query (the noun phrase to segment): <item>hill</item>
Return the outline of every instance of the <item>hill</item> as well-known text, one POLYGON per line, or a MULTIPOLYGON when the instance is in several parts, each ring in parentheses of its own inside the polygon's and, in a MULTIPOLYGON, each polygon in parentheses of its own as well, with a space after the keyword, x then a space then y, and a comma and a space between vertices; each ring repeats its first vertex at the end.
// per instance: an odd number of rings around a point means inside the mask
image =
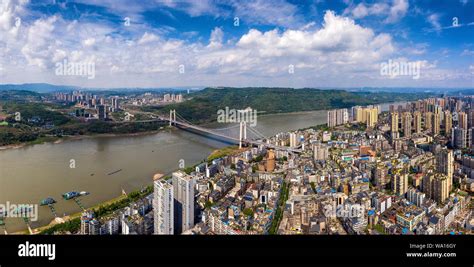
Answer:
POLYGON ((351 92, 343 90, 324 90, 308 88, 299 89, 287 88, 209 88, 187 95, 188 100, 182 103, 174 104, 163 107, 159 107, 155 108, 166 114, 167 110, 174 109, 185 118, 196 123, 202 123, 214 121, 217 117, 217 111, 226 107, 233 109, 243 109, 249 107, 256 110, 261 114, 270 114, 330 109, 339 108, 348 108, 358 105, 366 105, 400 101, 409 101, 427 97, 433 94, 421 93, 399 93, 379 92, 375 93, 367 92, 351 92))
POLYGON ((79 88, 80 87, 72 86, 65 86, 55 85, 44 83, 29 83, 25 84, 0 84, 0 91, 9 90, 23 90, 41 93, 46 93, 58 91, 69 90, 78 90, 79 88))

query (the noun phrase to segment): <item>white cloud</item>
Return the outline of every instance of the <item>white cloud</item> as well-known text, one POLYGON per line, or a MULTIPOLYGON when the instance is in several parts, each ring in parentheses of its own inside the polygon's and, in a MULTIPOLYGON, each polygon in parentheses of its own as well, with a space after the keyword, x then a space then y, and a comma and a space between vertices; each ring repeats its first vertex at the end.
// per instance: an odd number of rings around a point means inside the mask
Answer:
POLYGON ((25 12, 25 6, 30 2, 27 0, 2 0, 0 3, 0 34, 2 35, 7 34, 16 39, 19 30, 21 26, 21 17, 25 12))
POLYGON ((207 15, 229 18, 238 17, 242 23, 266 25, 275 25, 292 28, 296 26, 300 26, 304 24, 304 19, 298 13, 298 7, 284 0, 274 0, 270 1, 266 0, 241 1, 237 0, 198 0, 200 1, 190 0, 177 1, 171 0, 159 1, 161 5, 185 12, 192 17, 207 15))
POLYGON ((405 53, 411 55, 422 55, 426 53, 429 46, 429 44, 425 43, 415 43, 409 42, 411 43, 407 43, 401 50, 402 53, 405 53))
POLYGON ((33 65, 37 66, 41 68, 46 68, 54 54, 53 44, 52 42, 53 38, 52 34, 54 29, 54 24, 58 19, 55 15, 46 19, 42 19, 36 20, 32 26, 28 29, 27 36, 26 44, 22 47, 21 51, 27 60, 29 65, 33 65))
POLYGON ((220 66, 215 70, 220 73, 225 72, 235 72, 258 76, 266 76, 270 75, 281 76, 287 73, 288 65, 293 64, 303 72, 311 72, 315 69, 332 74, 342 69, 359 72, 363 70, 372 69, 374 64, 379 60, 392 53, 394 49, 390 35, 384 34, 377 35, 371 30, 355 24, 353 20, 337 16, 333 12, 327 11, 324 17, 324 23, 322 28, 314 31, 300 30, 288 30, 281 32, 274 30, 263 32, 253 29, 241 37, 234 47, 221 50, 198 58, 198 68, 203 69, 213 66, 220 66), (328 66, 322 69, 321 66, 328 66))
POLYGON ((442 30, 442 27, 439 21, 440 15, 436 13, 433 13, 427 17, 427 21, 431 24, 434 30, 438 32, 442 30))
POLYGON ((474 56, 474 50, 464 49, 462 53, 461 52, 461 56, 474 56))
POLYGON ((392 23, 396 22, 402 18, 403 17, 404 17, 409 7, 409 4, 407 0, 393 0, 392 6, 390 8, 389 16, 385 21, 388 23, 392 23))
POLYGON ((386 14, 389 10, 389 5, 385 3, 376 3, 370 6, 365 6, 367 5, 363 3, 359 3, 351 12, 353 17, 357 19, 365 17, 371 15, 381 15, 386 14))
POLYGON ((142 37, 138 40, 138 44, 144 44, 158 41, 159 39, 159 37, 157 35, 146 32, 145 32, 142 37))
MULTIPOLYGON (((249 29, 242 36, 224 41, 223 28, 217 27, 212 30, 209 40, 203 40, 195 42, 166 37, 163 32, 143 24, 140 29, 127 28, 129 35, 117 34, 116 26, 98 22, 94 23, 85 21, 67 21, 59 15, 44 17, 22 24, 16 37, 8 34, 0 40, 0 63, 3 67, 2 80, 15 83, 28 82, 43 82, 89 86, 116 87, 202 85, 259 86, 291 86, 295 87, 325 85, 351 86, 364 85, 388 85, 385 80, 380 83, 379 66, 381 61, 407 54, 421 55, 424 47, 415 45, 412 52, 397 48, 389 34, 383 33, 375 33, 372 29, 359 25, 352 19, 327 11, 322 24, 318 29, 313 21, 293 28, 266 30, 249 29), (95 61, 96 73, 95 79, 91 80, 65 76, 59 77, 54 75, 54 63, 64 60, 73 61, 95 61), (288 68, 290 64, 295 66, 295 75, 288 77, 288 68), (185 74, 179 74, 179 65, 185 65, 185 74)), ((432 79, 460 77, 442 70, 438 70, 435 63, 424 62, 425 69, 431 70, 431 76, 427 75, 426 80, 432 79)), ((372 4, 369 8, 372 15, 379 11, 372 4)), ((266 23, 263 18, 260 23, 266 23)))
POLYGON ((231 1, 231 5, 234 9, 234 15, 240 18, 240 20, 247 23, 272 25, 276 25, 291 28, 297 26, 302 26, 304 23, 302 18, 298 14, 298 7, 284 0, 276 0, 268 1, 264 0, 246 1, 231 1))
POLYGON ((96 41, 95 38, 88 38, 84 40, 83 43, 84 46, 89 47, 94 45, 96 41))
POLYGON ((56 49, 54 52, 52 60, 53 62, 57 62, 61 61, 67 57, 67 55, 66 51, 65 51, 61 49, 56 49))
POLYGON ((217 48, 221 48, 222 46, 223 39, 224 33, 221 27, 215 27, 211 34, 208 47, 213 49, 217 48))
POLYGON ((281 34, 276 30, 274 30, 263 33, 257 30, 252 30, 241 38, 237 45, 243 47, 256 51, 262 56, 301 55, 308 53, 320 53, 325 52, 329 53, 348 52, 353 52, 358 50, 369 49, 377 51, 384 48, 385 44, 392 51, 390 35, 380 35, 376 36, 373 31, 355 24, 353 20, 337 16, 333 12, 327 11, 324 17, 323 28, 315 31, 287 30, 281 34))
POLYGON ((190 15, 190 16, 195 17, 205 15, 213 15, 217 16, 225 11, 218 7, 219 1, 209 0, 201 0, 197 1, 191 0, 182 0, 178 1, 174 0, 166 0, 164 1, 158 1, 158 3, 168 7, 183 11, 190 15))
POLYGON ((350 2, 348 7, 344 10, 343 15, 350 15, 356 19, 360 19, 364 18, 368 16, 386 16, 385 23, 394 23, 398 21, 405 16, 409 6, 408 0, 392 0, 391 4, 383 2, 371 4, 367 4, 363 2, 360 3, 355 6, 350 2))

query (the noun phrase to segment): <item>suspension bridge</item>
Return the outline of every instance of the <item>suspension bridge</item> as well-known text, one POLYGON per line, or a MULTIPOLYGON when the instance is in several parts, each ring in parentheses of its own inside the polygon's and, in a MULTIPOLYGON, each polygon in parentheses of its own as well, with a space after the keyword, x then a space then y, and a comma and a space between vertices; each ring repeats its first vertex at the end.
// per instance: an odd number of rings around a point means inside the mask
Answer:
POLYGON ((225 128, 211 129, 196 125, 187 120, 174 110, 170 110, 169 117, 159 115, 152 113, 145 113, 152 117, 152 119, 135 121, 133 122, 143 122, 168 121, 170 126, 178 126, 184 128, 191 129, 221 138, 238 144, 241 149, 243 144, 261 146, 276 150, 282 150, 295 153, 300 153, 303 151, 296 147, 280 146, 268 143, 269 138, 265 136, 256 129, 252 127, 247 127, 247 123, 243 121, 238 124, 225 128), (227 131, 238 128, 239 126, 239 137, 224 133, 223 131, 227 131), (255 138, 249 138, 251 133, 255 138))

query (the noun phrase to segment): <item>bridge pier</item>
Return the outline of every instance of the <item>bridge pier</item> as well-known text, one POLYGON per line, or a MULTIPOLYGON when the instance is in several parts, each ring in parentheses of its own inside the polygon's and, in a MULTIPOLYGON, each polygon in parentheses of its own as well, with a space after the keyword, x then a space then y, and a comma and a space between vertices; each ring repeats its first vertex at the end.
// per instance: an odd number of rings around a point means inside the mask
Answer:
MULTIPOLYGON (((262 146, 273 149, 278 150, 285 150, 294 153, 301 153, 302 151, 301 149, 282 146, 274 145, 267 139, 265 142, 251 139, 247 139, 247 127, 246 122, 240 122, 239 129, 239 138, 228 136, 224 134, 219 133, 212 129, 207 129, 193 124, 187 121, 179 121, 175 118, 177 118, 176 110, 170 110, 169 117, 169 126, 176 125, 182 126, 185 128, 189 128, 223 138, 239 143, 239 147, 241 150, 243 142, 251 145, 262 146)), ((159 119, 162 120, 168 120, 160 116, 159 119)), ((182 120, 182 118, 179 119, 182 120)))
POLYGON ((240 122, 239 133, 239 149, 243 148, 242 147, 242 141, 246 140, 247 138, 247 132, 246 123, 247 122, 244 121, 240 122))
POLYGON ((170 110, 169 121, 169 126, 172 126, 173 124, 174 121, 175 123, 176 119, 176 110, 170 110))

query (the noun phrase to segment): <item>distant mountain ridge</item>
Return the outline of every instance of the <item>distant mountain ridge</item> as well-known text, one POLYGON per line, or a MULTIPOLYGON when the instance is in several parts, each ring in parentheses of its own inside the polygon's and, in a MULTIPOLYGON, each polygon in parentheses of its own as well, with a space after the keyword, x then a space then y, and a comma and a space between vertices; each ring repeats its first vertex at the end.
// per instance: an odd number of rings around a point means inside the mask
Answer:
POLYGON ((40 93, 45 93, 64 90, 75 90, 81 87, 71 86, 67 86, 55 85, 44 83, 28 83, 26 84, 0 84, 0 90, 4 91, 7 90, 25 90, 40 93))
MULTIPOLYGON (((57 85, 46 83, 26 83, 24 84, 0 84, 0 91, 5 90, 26 90, 41 93, 48 93, 57 91, 78 90, 88 90, 92 91, 99 90, 104 90, 108 91, 115 90, 135 90, 139 91, 154 90, 163 90, 188 89, 196 91, 208 88, 217 89, 234 88, 238 87, 229 87, 221 86, 215 87, 193 86, 165 87, 128 87, 112 88, 90 87, 86 87, 66 85, 57 85)), ((334 88, 324 87, 317 89, 324 90, 340 90, 352 92, 383 92, 406 93, 433 93, 453 95, 460 95, 458 94, 468 95, 474 93, 474 88, 422 88, 400 87, 362 87, 334 88)), ((307 88, 296 88, 299 89, 309 89, 307 88)), ((257 88, 265 88, 263 87, 254 87, 257 88)), ((246 88, 244 87, 240 89, 246 88)))
POLYGON ((104 91, 120 91, 124 90, 144 91, 167 90, 184 90, 188 89, 193 90, 199 90, 204 87, 189 86, 172 88, 159 88, 155 87, 143 88, 136 87, 136 88, 131 87, 129 88, 125 87, 121 88, 112 88, 86 87, 63 85, 56 85, 45 83, 27 83, 25 84, 0 84, 0 91, 11 90, 25 90, 40 93, 48 93, 60 91, 80 90, 95 91, 103 90, 104 91))

